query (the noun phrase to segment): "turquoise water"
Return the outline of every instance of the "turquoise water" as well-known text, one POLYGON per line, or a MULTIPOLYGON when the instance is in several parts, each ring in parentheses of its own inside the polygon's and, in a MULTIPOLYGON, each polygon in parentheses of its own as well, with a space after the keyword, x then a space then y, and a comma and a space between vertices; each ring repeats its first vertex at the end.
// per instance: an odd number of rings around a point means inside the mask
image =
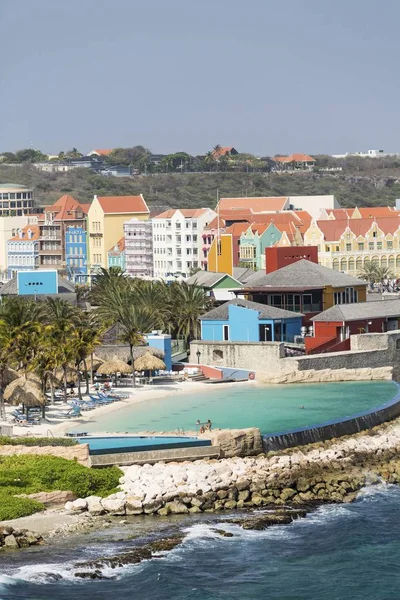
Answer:
POLYGON ((84 425, 88 432, 103 431, 113 432, 174 431, 178 428, 186 431, 195 429, 196 420, 204 422, 210 419, 216 428, 230 428, 259 427, 264 434, 300 427, 305 427, 330 420, 344 418, 356 413, 376 407, 392 399, 397 393, 397 385, 389 380, 377 382, 353 382, 299 385, 262 386, 256 385, 204 386, 204 390, 189 394, 179 392, 175 394, 122 407, 117 411, 99 416, 84 425))
POLYGON ((135 436, 137 437, 128 436, 120 437, 84 437, 77 439, 80 443, 89 445, 90 450, 90 454, 102 454, 112 452, 126 451, 124 452, 158 449, 168 449, 180 447, 197 446, 206 446, 212 443, 208 440, 200 440, 194 437, 151 437, 135 436))

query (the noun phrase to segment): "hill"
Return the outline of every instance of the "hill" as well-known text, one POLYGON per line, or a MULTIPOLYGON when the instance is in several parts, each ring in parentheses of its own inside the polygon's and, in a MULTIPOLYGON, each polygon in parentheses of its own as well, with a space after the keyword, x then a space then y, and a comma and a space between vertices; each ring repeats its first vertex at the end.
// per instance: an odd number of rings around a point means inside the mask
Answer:
POLYGON ((178 207, 215 207, 218 192, 220 197, 251 196, 268 196, 334 194, 343 207, 377 205, 394 205, 396 198, 400 198, 400 168, 374 168, 370 170, 348 169, 336 173, 308 172, 297 172, 292 174, 251 172, 226 172, 140 175, 130 178, 103 177, 92 172, 88 169, 77 169, 68 173, 52 174, 39 171, 31 165, 0 166, 0 183, 12 182, 34 187, 36 204, 40 206, 50 204, 63 194, 68 193, 83 202, 90 202, 94 195, 125 195, 142 193, 151 208, 178 207))

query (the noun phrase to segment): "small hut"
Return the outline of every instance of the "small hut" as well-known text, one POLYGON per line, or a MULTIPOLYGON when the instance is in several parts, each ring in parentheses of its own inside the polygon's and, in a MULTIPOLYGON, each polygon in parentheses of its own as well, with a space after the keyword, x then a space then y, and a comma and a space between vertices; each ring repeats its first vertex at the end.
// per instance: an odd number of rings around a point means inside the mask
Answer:
POLYGON ((154 355, 149 352, 147 352, 138 358, 134 362, 135 370, 138 371, 143 372, 147 371, 149 374, 149 380, 151 375, 154 371, 162 370, 166 368, 165 363, 161 359, 154 355))
POLYGON ((23 376, 16 379, 7 386, 4 392, 4 400, 9 403, 15 405, 22 403, 27 410, 28 415, 29 408, 35 406, 42 406, 43 410, 43 417, 45 412, 46 398, 41 390, 40 383, 37 378, 23 376))
POLYGON ((110 360, 104 361, 97 370, 97 374, 102 375, 107 375, 112 376, 113 374, 115 378, 115 382, 117 385, 117 373, 124 375, 132 374, 132 367, 125 362, 121 360, 115 356, 110 360))

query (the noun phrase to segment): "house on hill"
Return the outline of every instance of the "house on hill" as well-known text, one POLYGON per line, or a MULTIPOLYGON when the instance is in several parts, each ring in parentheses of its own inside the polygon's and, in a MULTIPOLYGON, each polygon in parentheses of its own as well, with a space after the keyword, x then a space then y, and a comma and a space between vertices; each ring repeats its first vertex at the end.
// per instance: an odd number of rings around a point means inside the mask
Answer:
POLYGON ((297 154, 292 154, 289 156, 277 156, 273 157, 273 161, 274 161, 278 170, 313 170, 316 160, 312 157, 307 154, 297 154))
POLYGON ((222 147, 218 146, 212 151, 212 155, 215 161, 223 157, 228 157, 236 155, 240 154, 239 153, 234 147, 222 147))

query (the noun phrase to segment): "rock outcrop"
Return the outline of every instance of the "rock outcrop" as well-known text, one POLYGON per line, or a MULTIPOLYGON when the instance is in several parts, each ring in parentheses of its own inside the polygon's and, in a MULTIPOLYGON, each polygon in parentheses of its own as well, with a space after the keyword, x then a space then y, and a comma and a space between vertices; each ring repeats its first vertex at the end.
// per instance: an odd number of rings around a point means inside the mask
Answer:
POLYGON ((9 549, 25 548, 43 543, 43 539, 41 535, 33 532, 27 529, 16 529, 10 526, 0 526, 0 548, 9 549))

